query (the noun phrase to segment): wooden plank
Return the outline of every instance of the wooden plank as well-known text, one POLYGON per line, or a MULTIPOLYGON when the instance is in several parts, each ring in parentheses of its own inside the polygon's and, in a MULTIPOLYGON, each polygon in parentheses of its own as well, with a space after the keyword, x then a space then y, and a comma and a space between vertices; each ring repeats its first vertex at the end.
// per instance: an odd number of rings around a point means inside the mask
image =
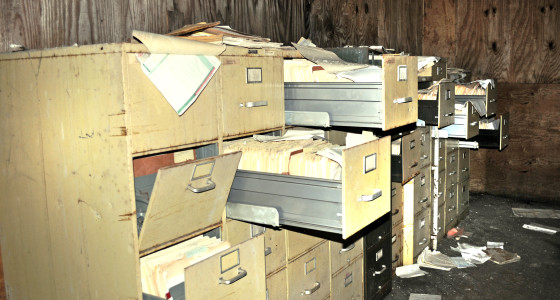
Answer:
POLYGON ((560 183, 557 179, 560 175, 560 158, 557 154, 560 147, 560 139, 556 133, 560 131, 560 126, 558 122, 560 115, 560 85, 556 84, 523 84, 501 83, 498 92, 498 114, 510 112, 510 139, 509 146, 502 151, 480 149, 471 153, 471 191, 486 192, 499 195, 546 200, 552 200, 557 199, 560 192, 560 183))
MULTIPOLYGON (((535 53, 524 53, 524 59, 531 56, 534 63, 534 81, 521 81, 517 80, 516 82, 554 83, 560 83, 560 72, 557 71, 560 69, 560 39, 559 35, 560 27, 560 2, 552 0, 540 0, 538 1, 531 1, 532 6, 530 11, 525 13, 534 15, 533 22, 530 26, 534 28, 534 36, 524 36, 524 40, 533 40, 535 44, 535 53)), ((523 73, 528 72, 525 70, 520 70, 517 77, 521 77, 523 73)), ((516 63, 512 61, 512 64, 516 63)))
POLYGON ((438 56, 448 58, 448 65, 455 66, 455 61, 457 49, 456 14, 455 5, 456 1, 452 0, 424 0, 423 28, 423 32, 422 55, 431 56, 438 56))
POLYGON ((4 277, 3 268, 1 250, 1 243, 0 246, 0 300, 6 300, 7 294, 6 296, 4 277))

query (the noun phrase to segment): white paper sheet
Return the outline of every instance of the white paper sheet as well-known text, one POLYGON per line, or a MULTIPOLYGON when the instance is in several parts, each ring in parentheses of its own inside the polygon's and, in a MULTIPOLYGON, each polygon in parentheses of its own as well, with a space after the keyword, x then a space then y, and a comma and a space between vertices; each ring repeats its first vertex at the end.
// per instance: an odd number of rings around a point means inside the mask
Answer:
POLYGON ((418 264, 414 264, 405 266, 397 267, 396 270, 396 275, 401 278, 411 278, 416 277, 423 276, 427 274, 428 273, 422 270, 421 270, 418 264))

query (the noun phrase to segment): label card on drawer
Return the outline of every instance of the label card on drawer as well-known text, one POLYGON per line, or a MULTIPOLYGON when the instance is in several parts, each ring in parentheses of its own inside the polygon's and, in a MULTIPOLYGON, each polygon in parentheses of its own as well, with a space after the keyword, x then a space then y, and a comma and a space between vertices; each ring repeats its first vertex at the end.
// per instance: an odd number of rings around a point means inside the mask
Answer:
POLYGON ((310 273, 315 270, 317 266, 316 257, 314 257, 314 258, 305 263, 305 273, 306 275, 310 273))
POLYGON ((376 169, 377 167, 377 153, 373 153, 373 154, 365 156, 364 159, 364 174, 368 173, 376 169))
POLYGON ((239 249, 235 249, 235 250, 220 256, 220 273, 224 273, 234 268, 240 264, 240 260, 239 249))
POLYGON ((262 68, 247 68, 246 71, 246 82, 250 84, 251 83, 262 83, 262 68))
POLYGON ((347 273, 344 280, 344 286, 346 287, 352 283, 353 279, 352 273, 350 272, 351 273, 347 273))
POLYGON ((399 65, 398 68, 398 81, 407 81, 407 65, 399 65))
POLYGON ((383 249, 380 249, 376 254, 376 261, 379 261, 383 256, 383 249))

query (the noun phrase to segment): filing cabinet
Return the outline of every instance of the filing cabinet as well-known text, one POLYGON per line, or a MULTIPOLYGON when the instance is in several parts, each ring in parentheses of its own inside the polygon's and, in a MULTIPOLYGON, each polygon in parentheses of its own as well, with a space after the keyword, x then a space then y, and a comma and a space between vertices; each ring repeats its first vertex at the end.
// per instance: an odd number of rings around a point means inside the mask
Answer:
POLYGON ((391 240, 392 246, 392 268, 393 272, 394 272, 396 268, 403 265, 403 231, 402 224, 393 227, 392 232, 391 240))
POLYGON ((440 203, 442 204, 438 206, 437 219, 437 230, 438 228, 437 239, 438 241, 442 239, 446 236, 445 225, 445 221, 446 207, 445 203, 440 203))
POLYGON ((331 278, 331 292, 330 299, 352 300, 359 299, 363 299, 364 292, 363 283, 363 257, 360 256, 354 260, 345 268, 341 270, 331 278))
POLYGON ((287 267, 288 299, 323 299, 329 296, 330 290, 329 243, 324 242, 296 259, 288 263, 287 267))
POLYGON ((457 168, 459 176, 458 177, 458 182, 462 182, 470 178, 470 150, 466 148, 460 148, 459 151, 459 155, 458 166, 457 168))
POLYGON ((404 194, 404 205, 403 238, 403 264, 406 265, 412 264, 414 259, 425 247, 429 246, 429 243, 431 231, 431 207, 423 208, 417 213, 414 213, 415 203, 411 203, 407 205, 407 199, 414 199, 414 186, 418 178, 414 178, 412 181, 403 186, 404 194))
POLYGON ((287 274, 287 270, 284 266, 284 268, 275 273, 267 275, 266 280, 266 300, 288 300, 287 274))
POLYGON ((441 129, 447 132, 449 138, 466 139, 471 139, 479 134, 479 126, 480 116, 471 102, 466 102, 463 106, 459 108, 455 107, 455 118, 454 122, 455 123, 441 129))
POLYGON ((418 126, 417 131, 419 131, 420 137, 420 168, 422 168, 427 167, 431 165, 432 157, 432 145, 431 140, 430 127, 419 127, 418 126))
POLYGON ((478 83, 472 83, 468 84, 459 84, 455 86, 456 92, 456 101, 462 104, 468 101, 480 101, 481 104, 486 112, 486 114, 480 114, 481 117, 490 117, 496 114, 497 108, 497 90, 493 84, 488 84, 486 88, 481 87, 478 83), (483 94, 477 95, 480 91, 483 91, 483 94))
POLYGON ((454 83, 450 81, 440 81, 427 89, 419 90, 419 99, 418 103, 419 119, 423 120, 428 125, 437 126, 437 128, 442 128, 454 123, 455 88, 454 87, 454 83))
POLYGON ((445 211, 445 226, 444 226, 446 233, 451 229, 456 226, 458 222, 457 217, 458 212, 457 191, 457 187, 455 186, 447 190, 446 190, 445 211))
POLYGON ((391 240, 392 232, 390 214, 387 214, 368 227, 364 233, 364 277, 364 287, 365 299, 381 299, 390 292, 391 288, 392 248, 392 244, 391 240))
POLYGON ((391 185, 391 197, 392 207, 391 205, 392 213, 392 226, 396 226, 397 224, 401 224, 403 221, 403 195, 402 184, 393 182, 391 185))
POLYGON ((405 135, 398 139, 391 142, 391 181, 403 184, 407 182, 419 173, 420 165, 420 138, 421 136, 420 131, 413 131, 413 132, 405 135))
POLYGON ((433 171, 436 172, 441 172, 445 169, 447 154, 446 139, 440 139, 442 138, 438 139, 432 139, 431 141, 432 149, 436 149, 433 147, 436 147, 436 143, 437 141, 438 149, 438 154, 437 158, 435 155, 435 151, 433 152, 432 159, 432 163, 434 166, 437 159, 438 163, 437 170, 433 171))
MULTIPOLYGON (((427 81, 432 82, 447 78, 447 59, 439 57, 435 59, 436 60, 428 63, 422 63, 422 67, 418 71, 419 82, 427 81)), ((429 57, 423 56, 419 56, 418 59, 419 62, 426 59, 433 59, 429 57)))
POLYGON ((469 186, 470 184, 469 179, 466 179, 461 182, 457 187, 457 194, 458 220, 461 220, 465 218, 469 211, 469 186))
POLYGON ((505 113, 494 119, 481 119, 480 124, 479 131, 479 135, 475 136, 473 140, 479 143, 480 148, 485 148, 503 150, 509 143, 509 113, 505 113), (489 123, 493 123, 493 128, 483 128, 483 121, 486 125, 489 123))

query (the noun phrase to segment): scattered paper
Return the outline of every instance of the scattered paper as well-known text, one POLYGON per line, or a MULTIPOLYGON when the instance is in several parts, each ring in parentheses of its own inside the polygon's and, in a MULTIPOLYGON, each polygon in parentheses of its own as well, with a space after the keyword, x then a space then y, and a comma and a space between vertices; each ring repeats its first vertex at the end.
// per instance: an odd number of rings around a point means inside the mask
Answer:
POLYGON ((454 264, 455 262, 456 267, 460 269, 465 268, 472 267, 476 267, 476 265, 471 263, 467 261, 462 257, 450 257, 451 261, 453 261, 454 264))
POLYGON ((363 144, 371 141, 380 139, 371 132, 367 131, 362 131, 362 134, 348 133, 347 134, 345 140, 346 147, 348 148, 363 144))
POLYGON ((411 293, 409 299, 410 300, 441 300, 442 298, 442 296, 440 295, 426 294, 421 294, 411 293))
POLYGON ((428 65, 431 64, 438 62, 440 59, 439 57, 431 56, 420 56, 422 57, 418 57, 418 69, 419 71, 428 65))
POLYGON ((498 248, 503 249, 504 243, 505 242, 495 242, 487 241, 487 248, 498 248))
POLYGON ((483 251, 486 253, 490 256, 490 260, 495 263, 500 264, 506 264, 519 261, 520 260, 520 256, 515 253, 510 252, 503 249, 497 248, 490 248, 483 251))
POLYGON ((369 66, 369 67, 356 70, 349 71, 343 72, 337 74, 338 78, 346 78, 351 80, 354 82, 382 82, 382 71, 380 67, 376 66, 369 66))
POLYGON ((547 218, 560 219, 560 210, 546 209, 536 209, 516 208, 512 208, 512 209, 514 216, 518 217, 539 218, 547 218))
POLYGON ((432 251, 427 248, 425 248, 422 253, 418 256, 417 263, 419 266, 424 267, 442 270, 448 271, 456 267, 456 264, 446 255, 440 252, 436 251, 432 251))
POLYGON ((484 246, 480 247, 471 245, 467 243, 458 243, 458 248, 450 247, 453 250, 461 253, 461 255, 465 260, 474 264, 481 264, 485 262, 490 259, 489 255, 483 251, 487 248, 484 246))
POLYGON ((527 229, 544 233, 549 234, 551 235, 556 233, 559 230, 556 228, 539 224, 535 223, 531 223, 529 224, 525 224, 524 223, 523 228, 527 229))
POLYGON ((253 138, 257 141, 264 142, 281 141, 294 140, 317 139, 325 139, 325 134, 323 130, 287 130, 285 134, 282 136, 257 135, 253 135, 253 138))
POLYGON ((403 278, 411 278, 416 277, 423 276, 427 274, 428 273, 422 270, 421 270, 418 264, 413 264, 405 266, 397 267, 395 272, 398 277, 403 278))

